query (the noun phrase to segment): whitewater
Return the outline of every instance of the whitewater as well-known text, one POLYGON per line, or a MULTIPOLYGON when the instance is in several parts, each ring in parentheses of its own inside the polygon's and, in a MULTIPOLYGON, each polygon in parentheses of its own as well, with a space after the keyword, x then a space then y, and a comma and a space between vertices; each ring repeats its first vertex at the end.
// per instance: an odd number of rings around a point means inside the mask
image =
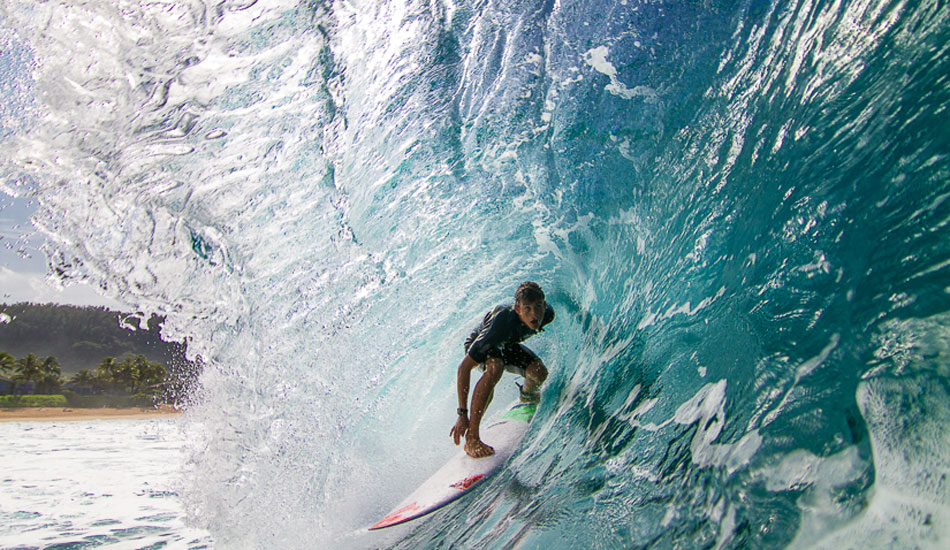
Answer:
MULTIPOLYGON (((219 548, 944 548, 950 538, 950 137, 950 10, 938 0, 563 1, 553 0, 147 1, 9 0, 0 7, 5 72, 0 123, 0 190, 39 203, 33 224, 44 237, 53 282, 88 282, 142 314, 165 315, 164 338, 184 341, 205 366, 183 427, 188 464, 179 492, 190 528, 206 530, 219 548), (491 306, 506 302, 524 279, 541 282, 558 314, 554 325, 528 342, 550 369, 536 419, 507 468, 469 498, 402 529, 364 532, 456 451, 447 435, 455 419, 454 378, 465 336, 491 306)), ((517 395, 513 376, 505 375, 494 398, 499 409, 517 395)))
POLYGON ((129 420, 41 421, 0 422, 0 435, 5 443, 0 450, 3 473, 0 482, 0 547, 13 550, 46 549, 73 550, 92 548, 126 549, 165 548, 200 550, 213 547, 206 533, 185 526, 182 505, 176 497, 181 471, 184 467, 183 441, 174 422, 166 419, 129 420))

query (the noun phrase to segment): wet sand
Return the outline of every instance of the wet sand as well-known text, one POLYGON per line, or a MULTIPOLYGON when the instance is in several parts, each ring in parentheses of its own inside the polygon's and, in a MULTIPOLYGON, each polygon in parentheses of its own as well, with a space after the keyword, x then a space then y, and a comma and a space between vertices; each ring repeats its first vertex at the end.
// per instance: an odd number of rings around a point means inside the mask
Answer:
POLYGON ((50 408, 46 407, 30 408, 0 408, 0 422, 60 421, 83 420, 104 420, 172 417, 182 412, 169 406, 164 406, 157 408, 50 408))

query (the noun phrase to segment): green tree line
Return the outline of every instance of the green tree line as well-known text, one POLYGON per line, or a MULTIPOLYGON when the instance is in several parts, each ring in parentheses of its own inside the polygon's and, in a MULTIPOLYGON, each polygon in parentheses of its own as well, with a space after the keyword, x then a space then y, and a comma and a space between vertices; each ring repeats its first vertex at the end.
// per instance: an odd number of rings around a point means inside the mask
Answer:
POLYGON ((0 351, 0 372, 9 379, 13 386, 11 393, 16 393, 17 386, 27 383, 34 383, 34 394, 55 394, 61 392, 65 384, 95 394, 149 394, 157 396, 165 386, 167 371, 162 364, 150 361, 143 355, 128 356, 119 361, 112 357, 104 358, 95 369, 82 369, 68 378, 64 377, 58 361, 53 355, 42 359, 31 353, 19 359, 8 353, 0 351))

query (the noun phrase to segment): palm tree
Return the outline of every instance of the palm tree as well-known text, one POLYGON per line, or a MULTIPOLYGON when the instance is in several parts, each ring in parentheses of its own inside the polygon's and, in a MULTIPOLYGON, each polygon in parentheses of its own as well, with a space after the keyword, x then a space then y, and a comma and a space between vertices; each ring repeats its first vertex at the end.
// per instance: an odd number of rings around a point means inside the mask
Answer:
POLYGON ((138 383, 135 393, 140 393, 151 387, 155 386, 164 382, 166 375, 166 371, 163 365, 155 362, 147 361, 144 356, 139 355, 136 359, 136 370, 137 368, 136 379, 138 383))
MULTIPOLYGON (((0 373, 4 374, 8 374, 13 372, 16 367, 17 362, 15 357, 10 354, 6 352, 0 352, 0 373)), ((11 388, 11 393, 15 393, 15 386, 11 388)))
POLYGON ((136 362, 134 358, 128 357, 115 367, 113 375, 113 380, 115 387, 121 391, 131 393, 135 390, 137 374, 136 362))
POLYGON ((37 381, 37 393, 46 394, 51 394, 59 391, 62 384, 62 372, 57 359, 52 356, 48 356, 43 362, 40 367, 42 374, 37 381))
POLYGON ((78 387, 92 389, 96 382, 96 376, 88 369, 82 369, 70 378, 70 383, 78 387))
POLYGON ((16 367, 17 362, 15 357, 10 354, 6 352, 0 352, 0 372, 5 373, 9 373, 13 371, 16 367))
POLYGON ((110 386, 114 383, 114 376, 117 365, 113 357, 107 357, 99 363, 96 370, 94 388, 97 393, 100 393, 110 386))
POLYGON ((13 383, 32 382, 36 382, 42 379, 44 372, 41 364, 33 353, 31 353, 18 361, 13 378, 13 383))

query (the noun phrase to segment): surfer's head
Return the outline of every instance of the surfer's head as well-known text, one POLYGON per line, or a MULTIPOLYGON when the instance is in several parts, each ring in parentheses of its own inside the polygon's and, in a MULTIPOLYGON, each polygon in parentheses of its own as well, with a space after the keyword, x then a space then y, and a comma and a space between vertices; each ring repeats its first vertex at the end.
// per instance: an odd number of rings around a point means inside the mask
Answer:
POLYGON ((523 323, 533 330, 538 330, 543 319, 546 309, 545 294, 538 283, 528 281, 521 284, 516 291, 514 309, 523 323))

